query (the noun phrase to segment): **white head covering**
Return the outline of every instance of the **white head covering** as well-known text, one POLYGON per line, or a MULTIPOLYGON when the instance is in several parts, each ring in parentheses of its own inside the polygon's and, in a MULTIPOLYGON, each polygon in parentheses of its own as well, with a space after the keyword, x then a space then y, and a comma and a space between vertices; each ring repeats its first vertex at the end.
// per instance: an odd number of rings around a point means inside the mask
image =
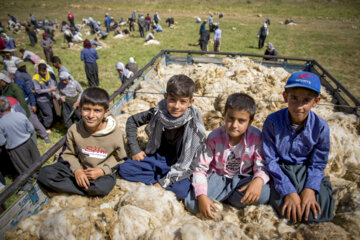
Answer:
POLYGON ((264 27, 267 28, 267 24, 265 23, 264 22, 264 27))
POLYGON ((124 64, 121 62, 117 62, 115 66, 117 70, 121 70, 124 72, 122 73, 126 78, 130 78, 133 74, 132 72, 125 68, 124 64))
POLYGON ((123 70, 123 72, 125 68, 123 63, 122 62, 118 62, 118 64, 117 62, 115 66, 117 70, 123 70))
POLYGON ((66 80, 70 78, 71 78, 71 76, 68 72, 62 71, 59 76, 59 79, 62 80, 66 80))
POLYGON ((129 60, 130 63, 135 63, 135 62, 133 57, 130 57, 129 60))
POLYGON ((266 48, 270 51, 272 51, 274 48, 273 44, 269 42, 268 44, 267 42, 266 48))

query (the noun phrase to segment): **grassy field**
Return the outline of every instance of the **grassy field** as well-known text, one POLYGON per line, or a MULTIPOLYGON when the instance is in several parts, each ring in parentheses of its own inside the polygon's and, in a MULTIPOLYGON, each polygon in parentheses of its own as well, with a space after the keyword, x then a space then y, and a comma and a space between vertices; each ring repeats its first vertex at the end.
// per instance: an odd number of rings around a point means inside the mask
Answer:
MULTIPOLYGON (((4 26, 7 26, 8 12, 22 21, 27 20, 31 11, 40 20, 45 18, 55 20, 60 24, 62 20, 67 20, 67 11, 74 13, 76 23, 80 23, 82 18, 92 17, 103 24, 106 11, 117 21, 121 16, 126 20, 134 9, 143 14, 150 13, 151 18, 155 11, 159 12, 164 32, 154 34, 161 43, 158 47, 154 45, 144 46, 144 39, 139 37, 139 32, 132 33, 129 38, 121 39, 114 39, 112 34, 103 41, 107 46, 97 52, 100 57, 98 61, 100 80, 100 85, 111 93, 121 85, 115 70, 115 63, 119 61, 126 63, 131 55, 141 68, 162 49, 201 50, 197 47, 188 45, 198 42, 200 24, 195 24, 195 17, 198 16, 203 19, 208 18, 209 13, 214 13, 214 21, 219 22, 222 30, 222 42, 221 51, 263 54, 265 49, 257 50, 257 32, 266 17, 270 18, 269 35, 265 42, 272 42, 281 56, 289 56, 316 59, 337 79, 358 98, 360 98, 360 48, 358 44, 360 40, 360 1, 352 0, 343 1, 339 0, 261 0, 257 1, 253 0, 216 0, 201 1, 179 0, 168 1, 152 0, 130 0, 124 1, 106 0, 102 1, 88 0, 37 1, 29 0, 2 0, 0 19, 4 26), (169 29, 165 23, 166 17, 174 17, 177 23, 175 29, 169 29), (288 18, 293 19, 297 25, 291 26, 280 24, 288 18), (224 13, 224 18, 218 19, 218 13, 224 13)), ((54 54, 60 57, 64 65, 69 69, 76 80, 86 87, 87 83, 83 64, 80 60, 81 45, 74 49, 67 49, 61 33, 57 30, 54 54)), ((44 55, 40 46, 31 47, 26 33, 14 34, 7 32, 19 42, 20 47, 31 50, 43 58, 44 55)), ((38 140, 40 152, 43 153, 66 133, 63 127, 57 127, 51 135, 52 144, 45 144, 43 140, 38 140)), ((28 63, 28 71, 31 75, 34 72, 32 66, 28 63)), ((95 36, 83 36, 91 39, 95 36)), ((208 49, 213 49, 211 42, 208 49)))

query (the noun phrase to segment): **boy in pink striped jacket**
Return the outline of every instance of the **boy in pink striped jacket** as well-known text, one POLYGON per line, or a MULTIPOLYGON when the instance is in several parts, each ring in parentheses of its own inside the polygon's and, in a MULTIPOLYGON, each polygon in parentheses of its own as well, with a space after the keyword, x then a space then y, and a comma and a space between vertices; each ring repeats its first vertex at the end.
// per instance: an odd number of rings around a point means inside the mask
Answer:
POLYGON ((186 209, 195 214, 199 212, 207 218, 214 218, 211 210, 218 211, 213 202, 215 200, 222 202, 228 203, 236 207, 243 207, 249 204, 264 204, 268 202, 270 193, 270 189, 268 185, 269 178, 264 168, 264 161, 262 147, 261 131, 255 127, 251 126, 256 110, 256 105, 254 99, 247 95, 242 93, 236 93, 229 96, 226 102, 225 109, 225 125, 218 128, 211 132, 208 137, 205 150, 200 157, 198 166, 194 172, 192 182, 193 187, 184 201, 186 209))

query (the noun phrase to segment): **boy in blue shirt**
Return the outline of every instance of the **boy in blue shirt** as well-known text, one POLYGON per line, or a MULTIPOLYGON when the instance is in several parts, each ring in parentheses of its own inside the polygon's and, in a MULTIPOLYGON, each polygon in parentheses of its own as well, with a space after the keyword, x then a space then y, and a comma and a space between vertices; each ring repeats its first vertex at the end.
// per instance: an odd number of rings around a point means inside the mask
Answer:
POLYGON ((283 96, 289 107, 268 115, 263 126, 263 147, 267 169, 272 179, 272 186, 270 199, 269 203, 273 206, 277 213, 296 223, 302 221, 310 223, 330 221, 333 217, 334 200, 332 197, 332 191, 331 184, 328 177, 324 177, 324 170, 327 164, 330 147, 329 128, 325 120, 316 115, 311 109, 319 103, 320 99, 320 90, 321 84, 318 76, 309 72, 296 72, 291 75, 286 84, 283 96))

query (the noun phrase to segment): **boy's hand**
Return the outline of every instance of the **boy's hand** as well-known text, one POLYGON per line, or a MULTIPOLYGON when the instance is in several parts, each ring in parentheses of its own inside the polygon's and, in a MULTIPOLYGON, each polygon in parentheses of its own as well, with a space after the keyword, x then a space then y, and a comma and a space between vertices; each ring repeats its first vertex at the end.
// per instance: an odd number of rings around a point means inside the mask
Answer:
POLYGON ((82 168, 78 168, 74 173, 77 184, 77 185, 86 189, 90 186, 90 183, 83 169, 82 168))
POLYGON ((53 87, 49 88, 49 91, 53 91, 51 92, 56 91, 56 87, 53 87))
POLYGON ((290 222, 292 218, 292 220, 295 224, 298 220, 300 223, 302 216, 301 205, 301 201, 300 196, 296 193, 291 193, 287 195, 286 195, 284 199, 284 203, 282 209, 282 215, 285 216, 290 222), (286 217, 285 215, 286 212, 286 217))
POLYGON ((35 113, 37 110, 36 106, 31 106, 31 110, 35 113))
POLYGON ((218 210, 214 203, 205 195, 202 195, 198 196, 199 209, 201 214, 205 217, 208 218, 215 219, 211 211, 211 207, 214 211, 218 211, 218 210))
POLYGON ((314 218, 316 219, 318 217, 318 213, 321 214, 321 209, 318 203, 317 203, 314 190, 309 188, 304 188, 300 195, 301 201, 301 210, 303 215, 305 213, 304 217, 305 221, 308 221, 308 217, 310 212, 310 208, 312 210, 314 218))
POLYGON ((61 102, 65 102, 65 96, 61 96, 60 98, 61 102))
POLYGON ((257 177, 254 179, 249 183, 244 186, 240 189, 237 191, 241 192, 245 190, 247 191, 241 200, 242 205, 243 204, 250 204, 254 203, 258 201, 261 194, 262 187, 264 183, 264 181, 259 177, 257 177))
POLYGON ((143 151, 140 152, 132 156, 132 159, 137 161, 141 161, 142 160, 146 157, 146 153, 143 151))
POLYGON ((99 177, 104 176, 104 171, 100 168, 87 168, 89 169, 85 169, 84 172, 86 176, 89 180, 94 180, 98 178, 99 177))
POLYGON ((153 185, 157 187, 162 187, 159 182, 158 182, 153 185))

